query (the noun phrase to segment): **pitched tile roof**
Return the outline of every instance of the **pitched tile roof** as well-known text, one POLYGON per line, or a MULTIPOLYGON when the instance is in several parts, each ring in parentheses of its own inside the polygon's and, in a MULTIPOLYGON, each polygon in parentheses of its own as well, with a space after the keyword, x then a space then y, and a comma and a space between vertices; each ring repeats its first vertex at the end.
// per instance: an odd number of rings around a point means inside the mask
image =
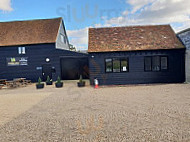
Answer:
POLYGON ((4 46, 23 45, 34 44, 51 43, 55 43, 57 38, 57 36, 61 22, 62 22, 62 18, 56 18, 54 19, 44 19, 38 20, 24 21, 4 22, 0 22, 0 46, 4 46))
POLYGON ((138 26, 120 27, 100 28, 90 28, 89 31, 89 43, 88 52, 106 52, 121 51, 125 51, 146 50, 150 50, 169 49, 184 48, 183 44, 179 41, 170 25, 158 25, 154 26, 138 26))

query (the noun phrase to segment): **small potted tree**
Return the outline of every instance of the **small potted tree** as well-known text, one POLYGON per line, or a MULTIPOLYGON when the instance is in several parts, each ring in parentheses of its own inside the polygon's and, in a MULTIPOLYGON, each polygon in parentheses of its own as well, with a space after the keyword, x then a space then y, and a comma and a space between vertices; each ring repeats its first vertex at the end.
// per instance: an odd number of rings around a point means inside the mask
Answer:
POLYGON ((42 81, 40 77, 39 77, 37 85, 36 83, 36 88, 39 89, 43 89, 44 87, 44 83, 42 83, 42 81))
POLYGON ((53 83, 52 78, 51 80, 49 76, 47 76, 46 85, 52 85, 53 83))
POLYGON ((80 77, 78 84, 77 82, 78 86, 79 87, 84 87, 85 85, 85 80, 84 82, 81 74, 80 77))
POLYGON ((63 87, 63 83, 60 78, 59 75, 55 84, 55 87, 58 88, 62 88, 63 87))

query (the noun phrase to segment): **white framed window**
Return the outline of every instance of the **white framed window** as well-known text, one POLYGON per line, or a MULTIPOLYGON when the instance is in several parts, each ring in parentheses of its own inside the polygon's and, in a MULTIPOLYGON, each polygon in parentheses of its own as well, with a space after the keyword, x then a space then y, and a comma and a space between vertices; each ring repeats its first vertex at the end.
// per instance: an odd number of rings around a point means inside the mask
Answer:
POLYGON ((22 47, 18 47, 18 53, 21 54, 22 54, 22 47))
POLYGON ((129 59, 127 58, 108 58, 110 59, 105 59, 105 72, 108 73, 112 73, 125 72, 129 72, 129 59))
POLYGON ((64 35, 61 34, 61 42, 65 43, 64 42, 64 35))
POLYGON ((65 36, 61 34, 60 37, 61 35, 61 42, 66 44, 67 41, 66 36, 65 36))
POLYGON ((25 47, 22 47, 22 54, 26 54, 25 47))
POLYGON ((18 47, 18 53, 21 54, 26 54, 26 52, 25 47, 18 47))

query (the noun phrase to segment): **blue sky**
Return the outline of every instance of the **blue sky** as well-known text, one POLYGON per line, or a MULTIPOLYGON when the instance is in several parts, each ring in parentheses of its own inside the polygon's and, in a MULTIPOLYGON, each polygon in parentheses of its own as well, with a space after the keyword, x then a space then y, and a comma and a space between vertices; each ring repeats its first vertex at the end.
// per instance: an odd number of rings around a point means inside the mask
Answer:
POLYGON ((80 50, 87 49, 88 39, 88 27, 103 27, 118 26, 141 25, 164 24, 171 24, 174 30, 177 32, 183 29, 190 27, 190 11, 189 9, 190 1, 184 0, 89 0, 91 1, 85 0, 78 1, 74 0, 0 0, 0 21, 28 20, 31 19, 42 19, 59 17, 63 17, 71 45, 72 44, 80 50))
MULTIPOLYGON (((110 18, 115 16, 119 16, 119 13, 126 9, 126 8, 130 8, 130 6, 125 5, 125 1, 119 0, 111 0, 113 1, 107 0, 102 1, 100 0, 91 0, 90 2, 86 0, 79 1, 73 0, 12 0, 10 5, 12 9, 11 11, 1 10, 0 19, 0 21, 26 20, 31 19, 40 19, 58 17, 63 17, 67 30, 81 29, 82 28, 93 25, 95 23, 102 23, 101 18, 101 17, 105 16, 110 15, 110 18)), ((4 0, 2 1, 6 1, 8 0, 4 0)))

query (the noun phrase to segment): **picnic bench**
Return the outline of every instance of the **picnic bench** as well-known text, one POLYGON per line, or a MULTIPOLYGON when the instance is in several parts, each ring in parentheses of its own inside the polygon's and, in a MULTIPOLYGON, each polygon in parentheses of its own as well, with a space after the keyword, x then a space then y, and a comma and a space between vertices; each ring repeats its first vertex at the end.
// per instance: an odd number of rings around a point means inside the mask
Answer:
POLYGON ((9 88, 15 88, 29 85, 30 83, 31 85, 31 80, 26 80, 26 78, 16 78, 11 81, 6 81, 6 86, 9 88))
POLYGON ((7 79, 0 79, 0 89, 2 89, 6 84, 7 79))
POLYGON ((18 87, 18 83, 17 85, 15 81, 6 81, 6 86, 9 88, 14 88, 18 87))
POLYGON ((2 84, 6 85, 6 83, 7 79, 0 79, 0 84, 2 84))

